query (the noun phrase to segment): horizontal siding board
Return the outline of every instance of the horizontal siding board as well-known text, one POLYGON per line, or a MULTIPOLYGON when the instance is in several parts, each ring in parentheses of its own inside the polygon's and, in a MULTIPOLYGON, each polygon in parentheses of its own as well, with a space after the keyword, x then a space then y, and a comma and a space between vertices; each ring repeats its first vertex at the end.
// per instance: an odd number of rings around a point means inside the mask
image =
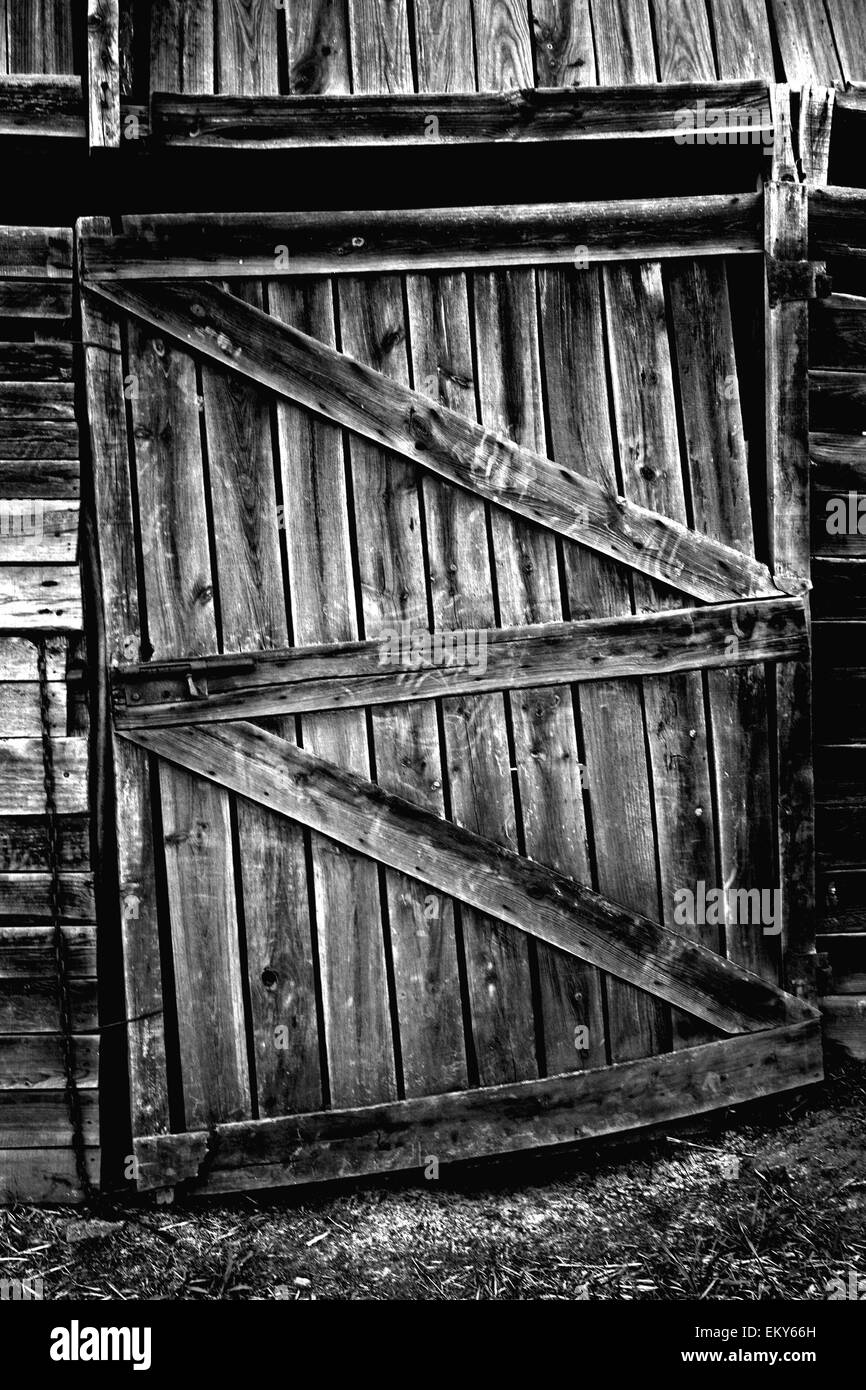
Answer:
MULTIPOLYGON (((43 782, 43 751, 41 738, 19 739, 0 739, 0 815, 41 814, 45 809, 45 794, 43 782)), ((87 781, 88 756, 87 741, 81 738, 71 737, 53 741, 52 748, 55 777, 55 800, 58 813, 62 815, 86 812, 88 808, 87 781)))

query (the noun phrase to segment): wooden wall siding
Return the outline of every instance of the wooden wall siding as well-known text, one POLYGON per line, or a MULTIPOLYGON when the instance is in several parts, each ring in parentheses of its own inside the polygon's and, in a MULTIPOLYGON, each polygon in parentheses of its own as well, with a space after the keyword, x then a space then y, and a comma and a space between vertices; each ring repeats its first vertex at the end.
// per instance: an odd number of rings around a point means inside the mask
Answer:
POLYGON ((266 0, 152 0, 130 0, 125 9, 150 36, 150 74, 133 75, 139 101, 151 91, 186 93, 312 94, 384 91, 471 92, 491 85, 481 81, 486 53, 496 52, 497 88, 586 86, 597 81, 691 81, 701 69, 722 80, 783 79, 798 86, 807 81, 857 80, 864 43, 864 17, 859 0, 726 0, 709 0, 706 7, 681 0, 479 0, 387 0, 298 0, 282 11, 266 0), (618 44, 620 79, 601 77, 605 48, 618 44), (272 60, 279 32, 283 31, 290 57, 284 75, 272 60), (782 69, 775 71, 774 44, 782 69))
MULTIPOLYGON (((37 642, 45 642, 49 717, 55 771, 61 896, 85 1137, 91 1178, 98 1177, 98 1124, 95 906, 90 857, 87 714, 67 686, 67 670, 79 647, 82 607, 78 562, 79 452, 68 323, 72 285, 72 233, 68 228, 0 228, 0 325, 14 315, 13 340, 0 345, 0 1060, 0 1201, 76 1200, 81 1197, 74 1163, 59 1028, 59 1007, 50 922, 51 873, 47 842, 37 642), (30 290, 30 300, 11 304, 1 291, 14 285, 30 290), (64 292, 59 307, 39 290, 64 292), (52 318, 36 317, 50 303, 52 318)), ((26 35, 19 24, 27 7, 15 5, 15 53, 36 53, 49 21, 66 7, 35 4, 29 12, 35 28, 26 35)))

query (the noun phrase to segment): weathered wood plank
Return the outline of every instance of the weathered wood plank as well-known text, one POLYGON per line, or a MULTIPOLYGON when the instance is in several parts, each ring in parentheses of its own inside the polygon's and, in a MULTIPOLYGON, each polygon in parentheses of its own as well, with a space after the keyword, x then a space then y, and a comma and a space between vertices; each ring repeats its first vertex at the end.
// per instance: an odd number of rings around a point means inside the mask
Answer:
MULTIPOLYGON (((15 1091, 26 1087, 28 1092, 62 1090, 65 1085, 65 1071, 61 1036, 48 1034, 0 1036, 0 1092, 15 1091)), ((79 1090, 96 1090, 98 1083, 99 1038, 95 1035, 80 1035, 72 1037, 72 1052, 75 1081, 79 1090)))
POLYGON ((10 73, 35 74, 71 74, 73 70, 73 7, 58 0, 8 0, 4 27, 8 27, 8 69, 10 73))
POLYGON ((809 0, 771 0, 770 6, 775 25, 775 32, 785 71, 786 80, 793 86, 801 86, 813 79, 829 84, 841 79, 842 73, 834 46, 832 34, 824 6, 816 6, 809 0))
POLYGON ((801 177, 805 182, 820 185, 827 185, 833 112, 836 92, 834 88, 808 83, 802 90, 800 97, 799 126, 799 160, 801 177))
MULTIPOLYGON (((2 925, 0 929, 0 978, 37 977, 43 975, 52 976, 56 970, 54 948, 53 927, 36 925, 18 926, 2 925)), ((92 925, 67 925, 61 927, 64 944, 65 967, 69 978, 96 978, 96 927, 92 925)))
MULTIPOLYGON (((0 872, 46 870, 50 867, 45 830, 44 806, 41 813, 34 813, 31 817, 0 815, 0 872)), ((62 869, 88 869, 90 859, 89 819, 85 813, 74 816, 59 816, 56 821, 58 836, 58 856, 62 869)))
POLYGON ((653 0, 654 38, 661 82, 666 83, 703 81, 714 82, 716 75, 708 15, 705 6, 696 7, 684 0, 653 0))
POLYGON ((72 288, 70 283, 58 280, 35 280, 12 279, 0 281, 0 318, 25 318, 65 320, 72 316, 72 288))
MULTIPOLYGON (((71 1148, 46 1148, 12 1149, 5 1151, 0 1169, 0 1203, 7 1205, 15 1203, 58 1204, 75 1204, 84 1200, 77 1171, 75 1154, 71 1148)), ((100 1150, 94 1147, 86 1150, 86 1159, 89 1181, 94 1188, 98 1185, 100 1172, 100 1150)))
POLYGON ((13 458, 3 457, 4 450, 0 447, 0 500, 33 498, 37 496, 46 499, 76 501, 80 498, 80 463, 78 457, 58 458, 13 458))
POLYGON ((135 1144, 139 1184, 143 1189, 196 1180, 212 1191, 276 1185, 422 1167, 427 1154, 435 1154, 441 1163, 564 1144, 696 1114, 808 1084, 823 1078, 820 1024, 817 1018, 803 1024, 584 1072, 356 1110, 333 1111, 250 1125, 218 1126, 214 1131, 138 1139, 135 1144))
MULTIPOLYGON (((37 645, 35 641, 21 636, 0 637, 0 680, 5 682, 24 681, 36 681, 38 677, 37 645)), ((62 637, 49 637, 42 640, 45 648, 46 672, 48 681, 52 683, 66 681, 67 639, 62 637)))
MULTIPOLYGON (((41 736, 41 717, 40 686, 35 682, 0 683, 0 737, 41 736)), ((47 694, 48 716, 49 727, 53 735, 64 736, 67 731, 66 687, 63 681, 50 682, 47 694)))
MULTIPOLYGON (((768 520, 771 563, 776 574, 808 576, 810 568, 810 504, 808 416, 808 307, 800 302, 770 307, 765 285, 765 369, 768 489, 768 520)), ((814 875, 814 782, 812 769, 811 678, 809 663, 793 662, 778 666, 775 673, 779 883, 781 892, 782 944, 786 980, 808 994, 815 988, 808 975, 814 963, 815 880, 814 875)), ((807 255, 808 202, 806 186, 771 182, 765 187, 767 255, 795 259, 807 255)))
POLYGON ((0 565, 0 631, 30 630, 65 632, 81 631, 83 624, 80 573, 76 565, 54 565, 46 568, 23 565, 0 565))
MULTIPOLYGON (((343 0, 295 0, 291 8, 291 21, 288 26, 289 88, 291 93, 301 95, 349 92, 349 77, 347 14, 343 0)), ((423 43, 423 35, 418 33, 419 44, 423 43)))
POLYGON ((866 429, 866 372, 819 370, 811 370, 809 374, 809 414, 810 425, 816 432, 831 431, 858 437, 861 447, 866 429))
POLYGON ((840 256, 858 258, 866 257, 866 189, 832 186, 823 188, 812 188, 809 193, 808 255, 821 258, 840 256))
POLYGON ((861 1061, 866 1060, 866 1000, 860 997, 836 995, 820 998, 824 1040, 841 1049, 847 1056, 861 1061))
MULTIPOLYGON (((48 917, 51 912, 51 877, 49 873, 0 873, 0 915, 25 918, 48 917)), ((74 920, 95 920, 93 881, 91 874, 74 874, 64 873, 61 878, 60 897, 62 916, 74 920)))
POLYGON ((43 278, 72 280, 72 233, 70 228, 52 227, 4 226, 0 229, 0 278, 43 278))
POLYGON ((682 112, 703 109, 719 138, 747 133, 752 143, 773 136, 767 84, 759 81, 727 83, 677 83, 638 89, 631 87, 539 89, 510 80, 512 55, 505 55, 499 77, 505 87, 520 87, 520 91, 464 95, 459 92, 413 94, 408 92, 391 87, 386 97, 367 93, 244 97, 220 95, 155 94, 151 103, 151 138, 165 147, 287 149, 330 147, 337 143, 355 146, 416 146, 473 143, 677 139, 686 127, 682 112))
POLYGON ((83 138, 86 134, 85 112, 81 80, 78 76, 0 76, 0 135, 72 138, 83 138))
POLYGON ((597 79, 604 84, 649 84, 658 81, 653 47, 652 24, 648 0, 590 0, 596 49, 597 79))
MULTIPOLYGON (((60 1005, 56 979, 49 976, 26 978, 0 978, 0 1034, 57 1033, 60 1025, 60 1005)), ((68 981, 72 1031, 77 1034, 94 1032, 98 1026, 97 991, 97 980, 73 978, 68 981)))
MULTIPOLYGON (((424 93, 475 93, 475 74, 471 0, 414 0, 414 44, 418 91, 424 93)), ((411 71, 404 89, 411 90, 411 71)), ((540 81, 539 86, 555 85, 540 81)))
POLYGON ((866 16, 858 0, 827 0, 827 10, 831 23, 835 45, 841 62, 843 78, 847 81, 863 80, 866 75, 866 16))
POLYGON ((539 88, 595 85, 595 63, 589 0, 534 0, 531 11, 536 79, 539 88))
MULTIPOLYGON (((118 883, 126 1013, 131 1022, 126 1026, 132 1133, 162 1132, 169 1124, 161 962, 158 925, 149 763, 142 751, 114 735, 111 746, 118 883)), ((142 630, 134 540, 134 524, 120 332, 94 295, 82 286, 80 298, 86 392, 99 548, 106 663, 140 660, 142 630)), ((106 228, 104 222, 83 220, 77 227, 78 249, 83 235, 106 228)))
POLYGON ((810 305, 810 367, 814 369, 831 369, 866 372, 866 298, 844 294, 835 294, 824 300, 815 300, 810 305))
POLYGON ((602 487, 429 400, 396 381, 272 319, 218 289, 186 286, 134 288, 102 283, 93 287, 105 298, 200 351, 368 438, 511 510, 709 601, 774 593, 775 588, 765 567, 714 541, 620 498, 614 499, 602 487))
POLYGON ((119 40, 119 0, 88 0, 87 21, 88 136, 90 148, 118 148, 120 143, 120 63, 119 40))
POLYGON ((73 382, 11 381, 0 383, 0 417, 5 423, 14 419, 24 419, 30 421, 75 421, 74 386, 73 382))
MULTIPOLYGON (((242 895, 249 995, 251 1007, 258 1113, 271 1116, 306 1109, 322 1097, 316 1011, 316 989, 303 830, 243 800, 236 805, 238 872, 242 895)), ((203 408, 214 541, 215 578, 218 586, 221 644, 224 649, 281 647, 288 641, 287 608, 282 579, 269 402, 252 383, 207 362, 202 367, 203 408)), ((294 740, 294 720, 279 719, 268 724, 274 733, 294 740)), ((233 45, 242 40, 236 32, 226 57, 225 81, 234 80, 233 45)), ((249 301, 261 304, 261 287, 247 282, 244 287, 249 301)))
POLYGON ((759 77, 771 77, 775 72, 771 30, 765 0, 710 0, 710 10, 712 18, 719 74, 731 78, 745 79, 759 77))
MULTIPOLYGON (((249 1115, 251 1102, 243 1002, 235 874, 232 852, 229 797, 225 791, 161 763, 159 781, 172 935, 183 1091, 187 1114, 199 1114, 210 1124, 220 1118, 249 1115)), ((217 640, 195 365, 190 355, 134 322, 128 328, 129 367, 140 383, 132 408, 148 635, 155 657, 177 657, 216 649, 217 640)))
POLYGON ((47 383, 54 380, 68 382, 72 376, 72 345, 68 343, 12 341, 14 342, 0 342, 0 381, 7 382, 33 381, 41 383, 47 383))
MULTIPOLYGON (((320 962, 329 1094, 334 1102, 396 1093, 393 1043, 388 994, 378 873, 373 864, 314 833, 311 842, 318 956, 320 962)), ((293 636, 297 642, 353 638, 358 634, 342 436, 337 428, 286 402, 279 402, 277 409, 282 495, 291 502, 284 509, 293 636)), ((365 719, 359 714, 314 716, 300 722, 304 747, 367 777, 370 769, 365 719)), ((330 282, 322 279, 303 286, 282 282, 268 286, 272 314, 331 344, 337 340, 330 282)))
POLYGON ((291 817, 351 847, 584 959, 732 1033, 807 1017, 809 1006, 773 987, 737 965, 551 870, 451 823, 242 720, 228 725, 130 732, 125 736, 166 758, 291 817))
POLYGON ((277 24, 278 12, 273 0, 227 0, 218 7, 218 22, 216 26, 216 62, 215 83, 220 93, 232 96, 259 96, 278 91, 277 24))
MULTIPOLYGON (((600 681, 791 659, 808 652, 804 601, 794 598, 684 610, 518 628, 472 629, 466 639, 452 638, 448 629, 433 637, 415 628, 413 655, 411 627, 395 626, 388 638, 250 655, 244 671, 223 674, 224 660, 203 658, 196 667, 201 693, 191 697, 183 663, 161 663, 152 675, 147 663, 113 672, 115 723, 122 728, 306 712, 574 682, 600 681), (465 642, 474 666, 459 659, 465 642)), ((433 572, 445 576, 451 571, 436 565, 433 572)), ((435 537, 439 521, 429 524, 435 537)))
POLYGON ((255 215, 214 213, 129 217, 126 235, 94 234, 83 239, 85 273, 89 279, 155 279, 357 273, 371 271, 441 269, 549 262, 599 261, 666 256, 754 253, 761 249, 761 200, 755 193, 683 197, 538 205, 382 211, 260 213, 255 215))
MULTIPOLYGON (((64 1091, 23 1091, 0 1091, 0 1148, 5 1158, 8 1150, 43 1148, 72 1148, 72 1132, 67 1101, 64 1091)), ((81 1120, 85 1146, 91 1150, 99 1145, 99 1109, 98 1096, 93 1092, 83 1092, 79 1099, 81 1120)))
MULTIPOLYGON (((449 1091, 467 1085, 468 1068, 458 963, 459 941, 452 899, 429 894, 425 885, 396 874, 386 874, 385 883, 404 1093, 411 1096, 449 1091)), ((426 573, 430 564, 423 493, 424 480, 416 466, 400 462, 395 473, 391 459, 361 440, 349 441, 364 630, 371 636, 398 621, 426 625, 433 592, 426 573)), ((373 711, 371 723, 377 782, 440 815, 445 814, 447 747, 440 738, 437 708, 426 702, 419 705, 387 705, 373 711)), ((338 285, 342 344, 362 359, 408 385, 410 328, 404 310, 404 287, 399 277, 382 278, 375 282, 351 279, 338 285)), ((410 93, 413 85, 406 6, 385 7, 367 4, 351 9, 354 90, 410 93)), ((522 1046, 520 1021, 509 1020, 509 1045, 522 1046)), ((408 281, 405 306, 411 317, 417 292, 408 281)))
MULTIPOLYGON (((23 563, 55 564, 75 560, 78 546, 79 507, 77 502, 36 498, 10 500, 0 507, 0 564, 23 563)), ((9 441, 0 441, 0 453, 4 445, 8 446, 9 441)))
POLYGON ((153 0, 150 9, 150 90, 178 92, 212 92, 214 88, 214 13, 213 0, 153 0))
MULTIPOLYGON (((38 814, 44 812, 45 800, 41 738, 0 738, 0 815, 38 814)), ((76 814, 87 810, 87 740, 73 737, 54 740, 52 746, 56 784, 55 789, 58 814, 76 814)))

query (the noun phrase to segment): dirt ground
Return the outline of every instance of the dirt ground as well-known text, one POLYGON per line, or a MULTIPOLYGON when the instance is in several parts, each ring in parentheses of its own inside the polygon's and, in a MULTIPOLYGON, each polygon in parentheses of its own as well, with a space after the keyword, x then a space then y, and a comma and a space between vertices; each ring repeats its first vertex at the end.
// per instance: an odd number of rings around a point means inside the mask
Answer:
POLYGON ((395 1181, 208 1202, 179 1200, 169 1207, 106 1205, 98 1214, 17 1207, 0 1212, 0 1278, 42 1277, 45 1298, 234 1300, 265 1299, 485 1300, 516 1299, 710 1300, 827 1299, 832 1279, 866 1276, 866 1066, 846 1064, 821 1086, 629 1142, 586 1148, 554 1161, 544 1157, 440 1173, 438 1180, 395 1181))

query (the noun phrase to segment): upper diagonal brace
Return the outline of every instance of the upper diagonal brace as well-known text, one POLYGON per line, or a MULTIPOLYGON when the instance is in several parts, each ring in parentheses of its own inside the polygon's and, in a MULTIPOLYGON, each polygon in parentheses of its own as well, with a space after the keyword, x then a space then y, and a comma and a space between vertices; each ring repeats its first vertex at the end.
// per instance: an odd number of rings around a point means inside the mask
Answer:
POLYGON ((557 873, 408 802, 243 720, 215 725, 184 725, 169 729, 128 731, 125 736, 151 751, 468 904, 564 950, 639 987, 729 1033, 755 1031, 815 1016, 810 1006, 711 951, 557 873))
POLYGON ((602 486, 479 425, 209 284, 169 285, 93 282, 90 287, 111 303, 260 384, 428 468, 445 479, 708 603, 802 591, 797 580, 776 582, 766 566, 728 546, 605 490, 602 486))

